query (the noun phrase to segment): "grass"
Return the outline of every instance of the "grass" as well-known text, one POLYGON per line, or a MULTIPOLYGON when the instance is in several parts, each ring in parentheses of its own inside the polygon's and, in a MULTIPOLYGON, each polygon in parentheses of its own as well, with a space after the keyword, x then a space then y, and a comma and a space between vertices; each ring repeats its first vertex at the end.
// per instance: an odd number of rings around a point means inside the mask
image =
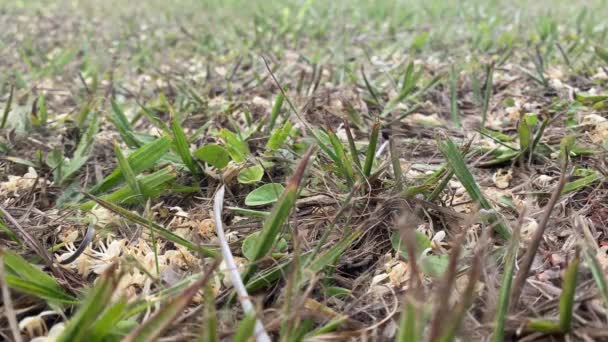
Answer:
POLYGON ((473 1, 462 3, 438 1, 275 1, 209 0, 145 1, 0 1, 5 28, 0 34, 0 237, 3 295, 11 304, 0 319, 7 320, 1 336, 23 341, 54 332, 59 340, 79 340, 89 335, 95 341, 171 339, 210 341, 247 340, 381 339, 402 341, 515 340, 534 337, 579 340, 601 340, 608 307, 606 256, 608 119, 608 30, 603 25, 605 1, 573 2, 473 1), (43 329, 19 328, 42 318, 43 329), (218 221, 225 234, 218 238, 218 221))

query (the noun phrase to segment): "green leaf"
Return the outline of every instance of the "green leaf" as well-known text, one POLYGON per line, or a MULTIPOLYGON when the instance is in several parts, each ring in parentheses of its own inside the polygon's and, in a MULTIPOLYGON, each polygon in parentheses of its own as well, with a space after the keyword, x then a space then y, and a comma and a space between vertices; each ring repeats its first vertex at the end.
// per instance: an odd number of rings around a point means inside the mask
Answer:
POLYGON ((210 144, 202 147, 196 150, 193 154, 199 159, 219 169, 222 169, 227 166, 230 160, 230 157, 226 149, 220 145, 214 144, 210 144))
POLYGON ((420 258, 420 265, 422 272, 431 277, 437 278, 441 277, 447 268, 449 261, 448 255, 426 255, 420 258))
MULTIPOLYGON (((391 236, 390 241, 391 239, 391 244, 394 250, 400 253, 402 257, 403 257, 407 260, 409 257, 408 252, 406 248, 406 244, 403 243, 401 237, 400 233, 398 231, 394 231, 391 236)), ((420 253, 426 249, 431 247, 431 240, 423 233, 415 230, 416 244, 416 253, 420 253)))
POLYGON ((245 204, 249 206, 259 206, 277 202, 281 193, 286 189, 281 184, 277 183, 270 183, 261 186, 248 194, 245 199, 245 204))
POLYGON ((269 151, 272 155, 272 152, 278 150, 282 147, 286 140, 289 136, 291 132, 293 125, 290 121, 287 121, 284 126, 273 131, 265 147, 267 151, 269 151))
POLYGON ((518 129, 520 146, 521 151, 528 150, 532 144, 532 139, 533 133, 538 121, 538 114, 532 114, 528 113, 523 116, 522 120, 520 120, 518 129))
POLYGON ((576 191, 586 187, 602 179, 602 175, 598 172, 594 172, 589 175, 575 180, 570 182, 566 183, 561 193, 564 194, 576 191))
MULTIPOLYGON (((164 156, 171 145, 170 137, 164 136, 144 145, 129 155, 126 159, 134 173, 137 174, 153 166, 160 158, 164 156)), ((115 186, 121 184, 125 179, 121 169, 118 167, 109 175, 96 185, 89 191, 93 194, 96 194, 104 192, 115 186)))
POLYGON ((258 165, 254 165, 243 169, 240 171, 237 178, 239 183, 244 184, 250 184, 255 183, 261 180, 264 174, 264 170, 262 166, 258 165))
POLYGON ((252 261, 255 255, 255 248, 258 242, 258 240, 260 233, 259 231, 253 233, 248 235, 244 240, 241 247, 242 254, 249 260, 252 261))
POLYGON ((577 93, 575 95, 575 99, 579 102, 586 104, 594 104, 608 99, 608 95, 589 95, 577 93))
MULTIPOLYGON (((260 235, 260 231, 256 231, 256 232, 249 234, 243 241, 241 248, 242 253, 249 261, 254 261, 255 255, 256 247, 259 242, 260 235)), ((279 236, 277 236, 275 243, 275 250, 281 251, 287 248, 287 241, 279 236)))
POLYGON ((421 327, 422 325, 419 318, 420 315, 413 303, 408 300, 405 304, 401 314, 401 319, 399 327, 399 332, 396 338, 396 342, 417 342, 422 340, 421 327))

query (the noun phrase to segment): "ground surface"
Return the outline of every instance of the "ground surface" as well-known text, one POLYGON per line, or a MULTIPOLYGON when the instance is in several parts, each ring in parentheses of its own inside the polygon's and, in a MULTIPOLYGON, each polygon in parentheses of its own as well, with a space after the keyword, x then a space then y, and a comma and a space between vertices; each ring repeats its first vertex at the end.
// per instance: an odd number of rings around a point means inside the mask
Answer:
POLYGON ((605 1, 501 2, 385 1, 145 1, 107 1, 0 1, 0 243, 4 262, 0 274, 4 285, 0 334, 3 340, 79 340, 86 336, 96 341, 133 340, 244 340, 253 335, 256 317, 272 340, 515 340, 608 340, 608 190, 606 186, 608 139, 608 6, 605 1), (255 315, 243 314, 243 298, 235 298, 229 263, 220 262, 222 241, 216 230, 222 220, 228 246, 253 302, 255 315), (225 196, 215 196, 223 184, 225 196), (224 210, 214 210, 214 199, 224 210))

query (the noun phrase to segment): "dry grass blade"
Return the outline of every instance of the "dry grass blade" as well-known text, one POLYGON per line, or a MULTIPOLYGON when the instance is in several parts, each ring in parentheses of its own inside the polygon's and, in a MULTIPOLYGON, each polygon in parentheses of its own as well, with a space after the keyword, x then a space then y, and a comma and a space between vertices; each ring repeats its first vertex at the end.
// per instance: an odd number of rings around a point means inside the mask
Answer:
MULTIPOLYGON (((233 257, 225 235, 221 216, 222 214, 225 188, 222 185, 217 192, 214 199, 214 216, 217 234, 220 243, 220 247, 223 259, 226 264, 232 284, 236 291, 244 311, 247 314, 251 314, 255 315, 255 310, 248 294, 233 257)), ((259 342, 271 341, 260 320, 256 320, 255 329, 256 340, 259 342)))
POLYGON ((359 158, 357 149, 356 147, 354 138, 351 130, 350 125, 347 120, 344 120, 344 128, 347 136, 347 140, 349 145, 349 149, 351 156, 351 158, 359 170, 362 170, 362 166, 359 158))
POLYGON ((538 227, 533 236, 519 268, 519 270, 513 284, 513 288, 511 294, 511 306, 512 310, 516 306, 529 273, 535 256, 537 252, 552 212, 560 197, 563 188, 566 183, 566 177, 568 162, 568 157, 570 149, 569 145, 572 145, 572 139, 565 139, 562 143, 562 167, 560 177, 558 183, 555 188, 549 201, 546 206, 542 217, 538 227))
POLYGON ((207 282, 219 264, 219 259, 217 259, 207 271, 205 275, 200 280, 196 281, 185 289, 168 303, 164 305, 151 317, 129 334, 123 341, 128 342, 144 342, 156 340, 160 335, 176 318, 190 302, 195 295, 200 291, 207 282))
POLYGON ((486 66, 486 79, 484 87, 483 105, 482 110, 482 118, 481 127, 484 128, 490 104, 490 100, 492 96, 493 90, 493 84, 494 62, 486 66))
POLYGON ((23 240, 29 248, 33 250, 44 262, 48 266, 52 269, 54 269, 51 256, 47 250, 35 239, 22 227, 19 223, 4 207, 0 206, 0 213, 18 230, 13 232, 23 240))

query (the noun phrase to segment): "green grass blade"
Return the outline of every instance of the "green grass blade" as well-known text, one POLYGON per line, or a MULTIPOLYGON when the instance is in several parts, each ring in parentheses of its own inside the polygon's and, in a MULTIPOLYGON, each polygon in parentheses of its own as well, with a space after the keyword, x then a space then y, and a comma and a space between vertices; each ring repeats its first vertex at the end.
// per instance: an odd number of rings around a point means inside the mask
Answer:
POLYGON ((380 106, 381 104, 377 95, 375 94, 377 93, 369 81, 365 73, 363 66, 361 66, 361 69, 360 69, 362 77, 364 81, 364 83, 368 91, 374 100, 376 104, 376 105, 380 106))
MULTIPOLYGON (((283 224, 288 218, 297 198, 299 186, 303 179, 305 170, 314 151, 314 148, 310 148, 302 158, 292 176, 288 181, 286 186, 278 201, 274 206, 270 214, 266 219, 260 232, 260 234, 252 254, 252 263, 262 258, 271 250, 283 224)), ((255 268, 251 265, 242 277, 243 280, 246 284, 255 268)))
POLYGON ((193 175, 200 175, 201 173, 200 167, 198 165, 194 160, 192 153, 189 146, 189 142, 178 119, 174 115, 171 120, 171 131, 172 129, 174 147, 183 162, 193 175))
POLYGON ((458 74, 455 69, 454 65, 452 65, 450 73, 450 85, 449 83, 450 91, 450 112, 452 121, 457 127, 461 127, 460 121, 460 117, 458 105, 458 97, 457 88, 458 74))
MULTIPOLYGON (((164 136, 144 145, 129 155, 126 159, 134 173, 137 174, 153 166, 160 158, 164 156, 171 145, 170 137, 164 136)), ((122 183, 125 179, 124 175, 120 167, 118 167, 109 175, 96 185, 89 191, 93 194, 96 194, 104 192, 122 183)))
POLYGON ((283 147, 293 128, 293 124, 288 120, 284 125, 284 126, 273 131, 265 147, 266 151, 267 151, 272 155, 276 151, 283 147))
MULTIPOLYGON (((164 193, 169 186, 169 182, 173 181, 177 176, 177 175, 172 167, 169 167, 159 170, 154 173, 140 177, 137 181, 138 181, 142 194, 148 198, 155 198, 164 193)), ((114 203, 128 204, 141 203, 140 199, 130 186, 127 185, 122 187, 111 193, 101 196, 102 199, 114 203)), ((81 210, 90 210, 94 205, 94 201, 89 201, 80 205, 81 210)))
POLYGON ((15 86, 11 85, 9 96, 5 107, 3 113, 2 120, 0 124, 0 129, 4 129, 5 128, 9 113, 10 113, 14 94, 14 90, 15 86))
POLYGON ((97 115, 93 115, 93 119, 82 138, 80 140, 72 158, 64 165, 62 177, 57 182, 62 183, 68 179, 86 163, 92 150, 96 135, 100 127, 99 117, 97 115))
POLYGON ((591 270, 593 277, 600 293, 604 301, 604 306, 608 309, 608 282, 600 264, 596 257, 589 248, 586 248, 584 252, 584 257, 588 266, 591 270))
POLYGON ((527 327, 529 330, 546 334, 555 334, 562 333, 561 327, 559 323, 554 321, 541 319, 536 320, 532 320, 528 322, 527 327))
POLYGON ((76 304, 78 300, 66 292, 57 282, 53 277, 34 266, 18 255, 6 250, 2 250, 3 260, 6 271, 6 282, 8 286, 20 292, 32 295, 48 301, 52 303, 65 304, 76 304))
POLYGON ((213 289, 211 284, 207 283, 204 290, 204 317, 203 322, 206 322, 202 326, 203 330, 200 335, 199 342, 214 342, 219 340, 217 336, 218 320, 216 306, 214 299, 213 289))
POLYGON ((256 322, 256 314, 247 314, 239 324, 235 333, 232 339, 233 342, 245 342, 249 341, 253 335, 256 322))
POLYGON ((418 342, 423 338, 418 333, 419 329, 417 328, 420 323, 416 321, 418 316, 414 304, 406 301, 403 311, 402 311, 398 334, 396 338, 396 342, 418 342))
POLYGON ((331 248, 313 260, 308 267, 313 273, 317 273, 322 271, 325 267, 330 266, 342 255, 347 248, 351 246, 353 242, 361 236, 360 232, 354 232, 349 235, 341 240, 335 245, 331 248))
POLYGON ((494 65, 490 64, 486 66, 486 80, 484 86, 483 104, 482 111, 482 115, 481 128, 485 127, 485 124, 493 91, 493 81, 494 65))
POLYGON ((496 312, 494 320, 494 328, 492 336, 492 341, 496 342, 500 342, 504 341, 504 330, 506 319, 510 306, 509 299, 510 301, 511 290, 517 258, 517 254, 519 246, 521 224, 523 224, 524 213, 522 213, 518 223, 509 242, 504 260, 504 268, 503 277, 501 283, 499 295, 496 312))
POLYGON ((567 194, 579 190, 588 186, 598 181, 602 180, 602 175, 594 170, 593 173, 589 175, 575 180, 570 182, 566 183, 562 191, 562 194, 567 194))
POLYGON ((608 50, 600 47, 598 46, 597 45, 594 49, 595 52, 597 56, 601 58, 607 65, 608 63, 608 50))
POLYGON ((134 194, 139 197, 139 200, 142 201, 145 199, 141 190, 139 182, 136 178, 136 175, 130 166, 130 165, 124 156, 117 142, 115 140, 114 145, 114 151, 118 161, 119 167, 125 176, 127 183, 131 189, 134 194))
POLYGON ((565 333, 570 331, 573 313, 574 297, 575 297, 577 280, 578 270, 580 259, 577 254, 567 267, 565 272, 559 306, 559 316, 561 331, 565 333))
POLYGON ((366 155, 363 171, 365 177, 370 177, 373 163, 375 156, 378 140, 380 128, 380 124, 377 120, 373 125, 371 130, 369 143, 366 155))
POLYGON ((330 127, 327 132, 329 138, 332 146, 334 154, 339 162, 337 165, 343 175, 346 179, 349 185, 353 186, 354 182, 354 172, 351 161, 348 159, 344 149, 342 143, 330 127))
POLYGON ((128 342, 145 342, 152 341, 159 337, 162 332, 167 329, 170 325, 190 302, 195 295, 202 289, 212 274, 213 270, 209 270, 204 277, 190 285, 185 290, 170 301, 162 306, 154 315, 140 325, 126 337, 123 341, 128 342))
POLYGON ((439 143, 439 148, 441 152, 447 160, 459 180, 467 191, 470 197, 484 209, 491 211, 490 218, 490 223, 493 225, 496 232, 505 239, 509 239, 511 235, 509 230, 498 216, 494 214, 494 210, 481 191, 474 178, 467 167, 460 151, 451 139, 447 139, 439 143))
POLYGON ((227 166, 230 161, 230 158, 226 149, 220 145, 216 144, 208 144, 200 148, 193 152, 193 155, 199 159, 219 169, 222 169, 227 166))
POLYGON ((115 264, 106 270, 82 302, 78 310, 66 325, 65 329, 56 341, 60 342, 81 341, 88 335, 89 329, 96 321, 98 317, 105 309, 109 303, 120 280, 121 276, 117 271, 117 265, 115 264))
POLYGON ((102 342, 106 336, 113 334, 115 327, 124 316, 127 308, 127 301, 126 297, 121 297, 114 303, 103 311, 92 326, 89 335, 89 342, 102 342))
POLYGON ((141 143, 137 139, 134 134, 133 129, 130 123, 119 104, 115 100, 111 100, 111 105, 113 112, 113 116, 109 117, 109 120, 114 124, 124 141, 129 147, 133 148, 137 148, 141 146, 141 143))
POLYGON ((128 220, 141 225, 149 227, 157 234, 169 241, 185 247, 193 251, 198 252, 208 257, 217 257, 217 251, 201 246, 197 245, 175 234, 169 230, 129 210, 123 208, 115 204, 100 198, 94 196, 90 194, 84 194, 96 203, 122 217, 128 220))
POLYGON ((281 109, 283 105, 285 98, 286 97, 282 94, 284 93, 279 93, 279 94, 276 98, 276 99, 272 108, 271 115, 267 131, 270 132, 272 131, 280 114, 281 109))

